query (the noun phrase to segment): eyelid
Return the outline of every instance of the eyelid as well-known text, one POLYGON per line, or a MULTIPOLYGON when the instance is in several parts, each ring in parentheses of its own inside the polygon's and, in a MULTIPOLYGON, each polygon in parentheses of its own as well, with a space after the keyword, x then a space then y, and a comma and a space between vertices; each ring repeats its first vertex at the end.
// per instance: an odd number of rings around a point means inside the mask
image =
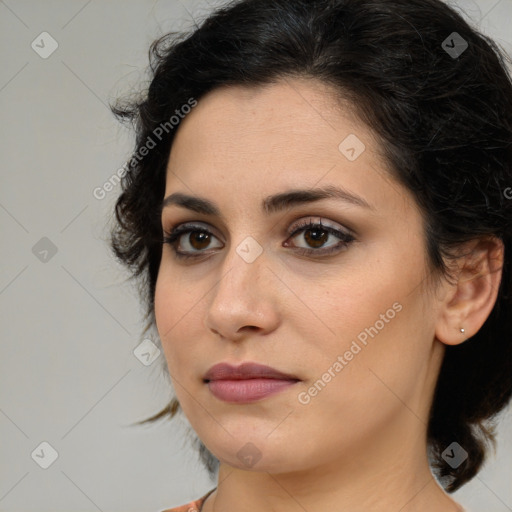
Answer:
POLYGON ((326 219, 324 219, 320 216, 309 216, 298 220, 291 224, 291 225, 287 230, 287 235, 291 237, 297 233, 304 230, 304 228, 311 224, 320 226, 329 230, 333 230, 339 232, 341 232, 346 235, 354 235, 354 233, 348 228, 342 225, 338 224, 334 226, 330 224, 326 224, 322 221, 326 219))
POLYGON ((222 241, 223 236, 219 236, 219 232, 217 229, 207 222, 201 221, 187 221, 181 222, 173 223, 167 231, 164 227, 163 231, 164 235, 169 236, 172 234, 180 234, 184 232, 197 230, 198 231, 202 230, 207 231, 214 235, 217 238, 222 241))
MULTIPOLYGON (((313 221, 313 215, 294 222, 288 230, 287 237, 284 247, 290 247, 289 240, 294 238, 300 234, 317 227, 339 239, 339 242, 334 245, 316 249, 292 246, 295 253, 315 258, 320 258, 339 253, 345 250, 352 244, 357 241, 357 237, 352 234, 350 230, 342 227, 336 228, 332 226, 323 224, 321 216, 317 221, 313 221)), ((211 254, 211 250, 187 251, 181 251, 177 249, 176 245, 184 234, 190 233, 196 231, 201 231, 206 232, 218 239, 220 239, 211 231, 216 231, 208 227, 204 227, 193 221, 180 223, 171 228, 170 233, 164 232, 163 244, 169 244, 177 260, 203 261, 202 256, 207 258, 211 254)))
MULTIPOLYGON (((309 224, 321 224, 323 228, 328 228, 343 232, 344 234, 349 235, 356 236, 357 232, 344 224, 340 224, 335 221, 328 220, 328 222, 335 222, 336 225, 328 224, 324 224, 325 217, 318 215, 306 215, 294 220, 286 230, 285 232, 287 236, 292 236, 299 230, 309 224)), ((186 221, 182 222, 173 223, 167 232, 164 228, 164 234, 168 235, 172 232, 176 233, 177 230, 194 229, 205 229, 213 234, 221 241, 223 237, 219 235, 219 231, 209 223, 206 221, 186 221)))

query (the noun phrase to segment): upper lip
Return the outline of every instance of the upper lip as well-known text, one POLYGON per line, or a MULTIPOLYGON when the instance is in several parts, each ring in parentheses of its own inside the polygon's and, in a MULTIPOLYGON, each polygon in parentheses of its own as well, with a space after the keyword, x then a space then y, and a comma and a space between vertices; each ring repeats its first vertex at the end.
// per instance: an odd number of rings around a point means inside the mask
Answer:
POLYGON ((228 363, 220 363, 211 367, 204 376, 204 381, 219 380, 238 380, 262 378, 289 380, 299 380, 296 376, 284 373, 268 366, 250 362, 246 362, 238 366, 234 366, 228 363))

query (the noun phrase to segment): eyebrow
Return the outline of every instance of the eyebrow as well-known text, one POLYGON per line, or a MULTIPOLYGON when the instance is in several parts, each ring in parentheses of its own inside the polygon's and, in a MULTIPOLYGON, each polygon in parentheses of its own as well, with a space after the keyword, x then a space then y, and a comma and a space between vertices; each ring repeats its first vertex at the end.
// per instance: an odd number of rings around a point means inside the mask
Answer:
MULTIPOLYGON (((300 205, 314 202, 325 199, 335 198, 357 206, 374 210, 374 207, 361 197, 341 188, 330 185, 321 188, 309 189, 296 189, 274 195, 268 196, 262 203, 262 211, 268 215, 300 205)), ((199 197, 191 196, 177 192, 166 197, 162 203, 161 210, 172 205, 176 205, 196 212, 202 214, 216 216, 222 219, 222 215, 219 208, 212 201, 199 197)))

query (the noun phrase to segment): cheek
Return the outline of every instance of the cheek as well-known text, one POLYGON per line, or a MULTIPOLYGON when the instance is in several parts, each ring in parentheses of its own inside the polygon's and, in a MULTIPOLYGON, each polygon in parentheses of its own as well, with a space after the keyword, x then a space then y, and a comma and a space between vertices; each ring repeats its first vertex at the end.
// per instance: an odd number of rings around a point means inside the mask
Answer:
POLYGON ((197 314, 196 308, 200 307, 204 292, 203 290, 204 286, 199 279, 190 278, 190 272, 188 274, 165 260, 172 257, 164 254, 162 260, 156 282, 155 289, 155 314, 157 326, 170 336, 184 323, 188 322, 190 325, 190 318, 197 314))
POLYGON ((194 349, 193 340, 198 338, 190 331, 199 323, 190 320, 196 318, 201 305, 201 294, 190 289, 193 288, 183 280, 172 275, 163 268, 159 273, 156 284, 154 305, 156 326, 168 364, 169 370, 172 375, 178 375, 179 370, 189 365, 194 349))
MULTIPOLYGON (((421 252, 418 247, 417 253, 408 255, 403 264, 396 265, 396 256, 387 258, 385 254, 377 264, 367 265, 363 262, 353 266, 336 279, 327 282, 321 291, 304 288, 297 292, 302 301, 314 311, 314 315, 309 312, 299 320, 303 339, 308 345, 308 359, 313 370, 309 375, 311 379, 317 379, 333 365, 339 356, 346 356, 343 370, 337 373, 339 381, 347 379, 342 393, 360 402, 363 396, 382 398, 380 393, 375 393, 373 388, 379 377, 399 393, 407 393, 407 387, 426 367, 432 342, 433 330, 433 319, 425 300, 425 286, 421 284, 421 252)), ((381 382, 376 384, 385 390, 385 385, 381 382)))
MULTIPOLYGON (((397 315, 392 305, 401 298, 398 284, 382 274, 383 268, 378 271, 362 266, 344 269, 334 278, 326 279, 320 289, 316 283, 305 284, 297 290, 297 295, 301 298, 303 313, 296 318, 305 326, 311 325, 309 330, 312 336, 316 329, 318 333, 322 332, 325 336, 322 342, 325 348, 330 348, 329 352, 347 349, 351 341, 359 334, 379 322, 377 327, 382 327, 381 313, 385 315, 388 310, 388 317, 393 318, 397 315)), ((304 339, 316 339, 308 336, 304 339)))
POLYGON ((175 321, 178 303, 176 296, 179 292, 178 287, 169 288, 168 283, 170 280, 165 278, 165 273, 160 270, 156 281, 154 302, 155 318, 157 329, 163 345, 175 321))
MULTIPOLYGON (((424 330, 428 323, 421 318, 422 304, 420 294, 405 295, 395 286, 382 284, 370 293, 367 289, 359 296, 341 296, 335 301, 324 301, 326 322, 336 332, 337 336, 330 335, 321 346, 311 343, 307 352, 302 354, 309 362, 308 380, 301 389, 305 394, 301 395, 301 404, 309 401, 307 405, 297 405, 299 412, 311 422, 312 430, 321 424, 324 433, 349 444, 376 432, 394 418, 410 409, 419 415, 421 406, 417 399, 427 372, 429 353, 431 344, 424 330)), ((311 332, 309 341, 315 340, 311 332)))

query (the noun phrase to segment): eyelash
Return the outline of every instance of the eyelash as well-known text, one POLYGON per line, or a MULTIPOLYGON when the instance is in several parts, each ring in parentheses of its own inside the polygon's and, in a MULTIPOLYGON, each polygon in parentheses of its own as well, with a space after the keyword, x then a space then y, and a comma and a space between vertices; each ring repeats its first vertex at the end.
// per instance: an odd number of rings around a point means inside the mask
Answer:
MULTIPOLYGON (((296 248, 295 251, 303 255, 310 255, 314 254, 322 256, 326 256, 336 252, 340 252, 356 239, 355 237, 348 233, 335 229, 331 227, 322 225, 321 221, 317 222, 313 222, 311 220, 302 221, 288 232, 288 238, 294 238, 298 233, 319 228, 320 230, 336 236, 341 240, 340 243, 326 250, 321 250, 300 248, 296 248)), ((175 228, 169 233, 164 233, 163 244, 169 244, 174 253, 175 257, 180 260, 195 259, 204 256, 205 252, 199 250, 197 254, 189 254, 181 252, 176 249, 176 241, 184 234, 195 232, 206 233, 213 236, 216 236, 204 227, 187 224, 182 224, 175 228)))

